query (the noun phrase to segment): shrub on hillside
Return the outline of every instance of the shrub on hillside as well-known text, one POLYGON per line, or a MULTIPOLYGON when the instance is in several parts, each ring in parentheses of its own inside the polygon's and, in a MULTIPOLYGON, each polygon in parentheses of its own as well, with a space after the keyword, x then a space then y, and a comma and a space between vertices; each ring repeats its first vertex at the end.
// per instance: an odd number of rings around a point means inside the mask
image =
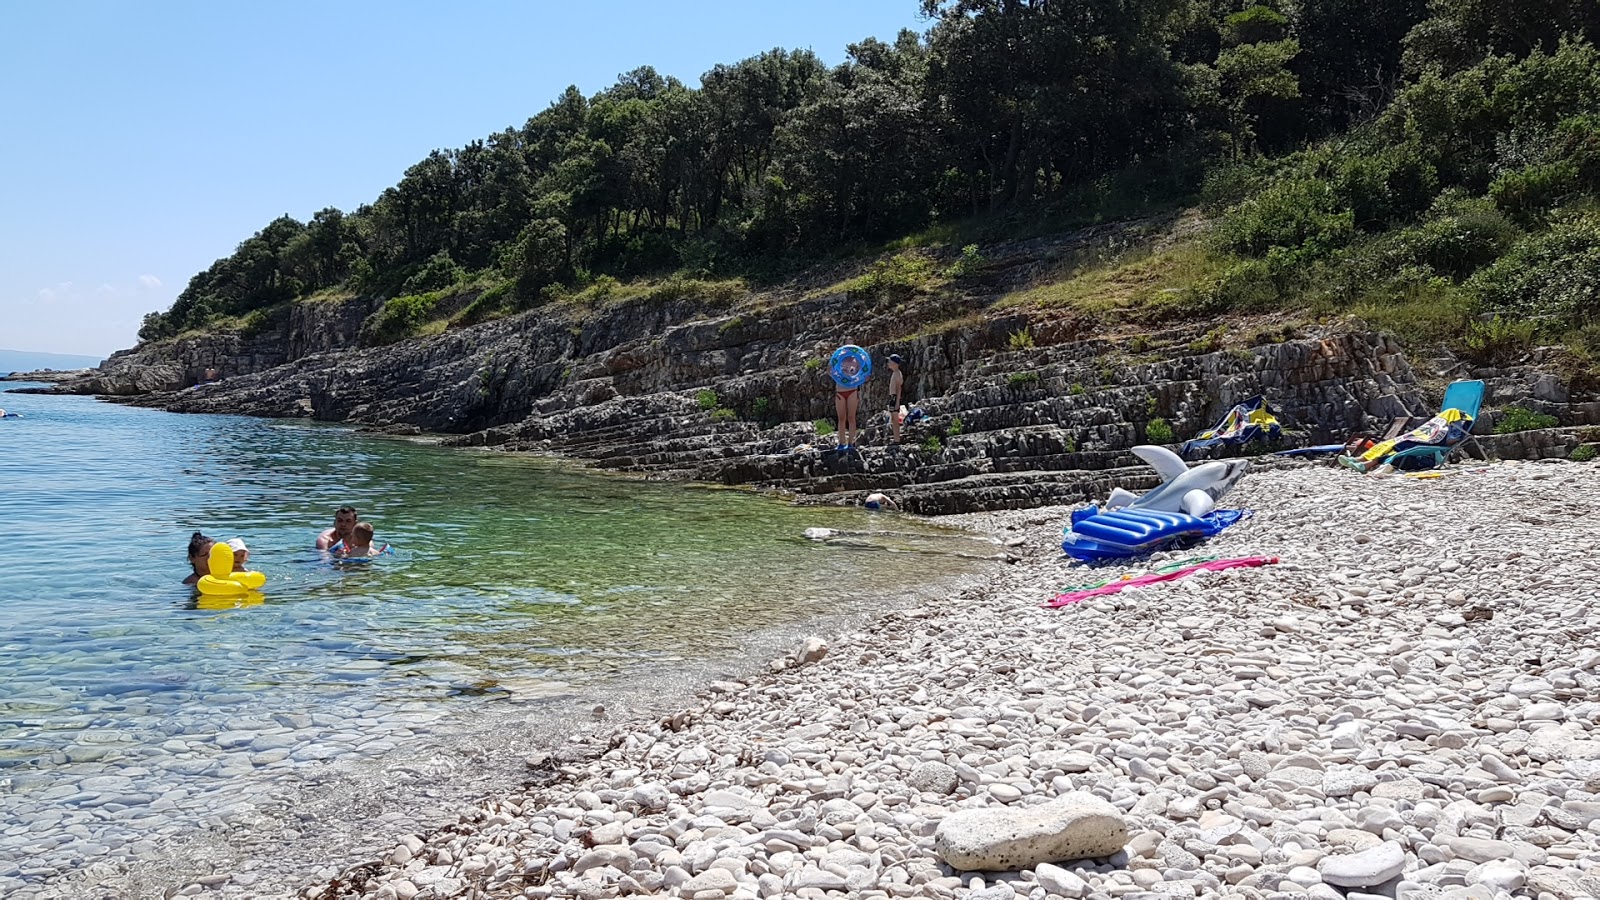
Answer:
POLYGON ((1508 362, 1518 358, 1530 351, 1538 330, 1534 323, 1509 319, 1496 315, 1485 321, 1472 321, 1468 325, 1462 342, 1467 355, 1475 361, 1484 364, 1508 362))
POLYGON ((1296 177, 1273 184, 1256 196, 1229 209, 1218 226, 1217 235, 1223 249, 1239 254, 1258 257, 1265 256, 1273 247, 1292 248, 1306 247, 1317 253, 1347 245, 1354 232, 1354 213, 1342 207, 1331 186, 1325 181, 1307 177, 1296 177))
POLYGON ((400 291, 403 295, 418 295, 446 288, 465 280, 465 272, 450 256, 447 251, 439 251, 427 260, 403 282, 400 291))
POLYGON ((1600 318, 1600 214, 1593 213, 1557 222, 1549 231, 1533 234, 1519 241, 1508 253, 1473 277, 1468 283, 1487 308, 1535 322, 1549 330, 1579 327, 1600 318))
POLYGON ((1340 154, 1329 175, 1335 193, 1342 205, 1351 210, 1355 226, 1366 231, 1379 231, 1394 224, 1413 220, 1432 205, 1439 190, 1439 180, 1435 167, 1426 157, 1426 153, 1411 141, 1397 146, 1374 148, 1358 146, 1340 154))
POLYGON ((1554 162, 1532 165, 1502 174, 1491 184, 1489 192, 1496 206, 1514 219, 1525 224, 1536 222, 1561 201, 1579 189, 1579 174, 1577 166, 1567 159, 1554 162))
POLYGON ((1377 278, 1407 266, 1424 266, 1439 274, 1459 279, 1467 277, 1507 252, 1521 236, 1520 230, 1489 201, 1448 194, 1436 203, 1426 222, 1385 235, 1373 249, 1370 269, 1361 274, 1369 278, 1377 278))
POLYGON ((506 281, 484 291, 470 304, 455 317, 454 324, 468 326, 480 323, 503 315, 509 311, 513 282, 506 281))
POLYGON ((846 290, 874 298, 904 299, 917 293, 929 284, 935 273, 934 262, 923 255, 913 252, 903 252, 887 259, 875 262, 868 272, 849 283, 846 290))
POLYGON ((436 291, 430 293, 407 295, 390 299, 363 324, 363 342, 370 344, 386 344, 412 336, 425 324, 433 319, 435 310, 443 294, 436 291))

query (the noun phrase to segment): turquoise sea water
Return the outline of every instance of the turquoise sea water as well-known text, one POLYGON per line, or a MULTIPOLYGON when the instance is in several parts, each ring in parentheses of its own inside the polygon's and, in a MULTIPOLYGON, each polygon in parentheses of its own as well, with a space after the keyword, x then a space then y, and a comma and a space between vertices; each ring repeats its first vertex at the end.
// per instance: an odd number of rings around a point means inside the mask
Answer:
POLYGON ((328 426, 217 416, 182 416, 65 397, 0 394, 0 405, 25 417, 0 422, 0 679, 0 767, 116 761, 120 752, 162 739, 162 723, 176 716, 222 716, 259 709, 313 711, 346 700, 452 704, 537 694, 560 684, 599 683, 673 657, 736 650, 742 633, 848 607, 874 592, 972 570, 994 546, 900 517, 840 509, 801 508, 750 493, 639 481, 581 472, 551 461, 367 436, 328 426), (261 603, 210 609, 185 585, 184 546, 194 529, 219 539, 243 537, 252 549, 251 566, 269 575, 261 603), (368 566, 336 566, 311 543, 345 502, 354 505, 399 552, 368 566), (854 533, 845 544, 819 544, 800 534, 815 525, 854 533))

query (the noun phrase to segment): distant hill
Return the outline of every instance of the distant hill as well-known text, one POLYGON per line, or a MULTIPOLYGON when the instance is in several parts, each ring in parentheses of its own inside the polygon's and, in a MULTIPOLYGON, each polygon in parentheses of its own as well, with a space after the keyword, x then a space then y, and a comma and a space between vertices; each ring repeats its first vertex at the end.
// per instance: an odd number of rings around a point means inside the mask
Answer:
POLYGON ((0 349, 0 374, 8 374, 12 372, 28 372, 46 368, 55 369, 76 369, 96 366, 102 361, 103 357, 80 355, 0 349))

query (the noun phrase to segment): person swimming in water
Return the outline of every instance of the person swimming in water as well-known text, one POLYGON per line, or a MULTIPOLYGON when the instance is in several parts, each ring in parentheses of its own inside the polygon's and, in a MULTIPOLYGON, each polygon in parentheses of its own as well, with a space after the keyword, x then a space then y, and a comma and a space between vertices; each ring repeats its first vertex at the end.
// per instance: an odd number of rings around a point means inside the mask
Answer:
POLYGON ((864 501, 865 508, 869 510, 877 510, 885 507, 897 510, 899 509, 898 504, 891 498, 887 495, 879 492, 875 492, 869 494, 864 501))
POLYGON ((378 555, 389 549, 387 543, 380 549, 374 550, 373 546, 374 538, 374 528, 369 522, 361 522, 355 525, 350 540, 337 547, 336 552, 342 557, 369 557, 378 555))
POLYGON ((196 530, 190 537, 187 550, 187 555, 192 568, 192 572, 182 583, 186 585, 195 585, 201 577, 209 574, 209 556, 212 546, 217 542, 196 530))
POLYGON ((327 550, 341 542, 348 543, 359 518, 355 508, 348 506, 337 509, 333 526, 322 532, 316 540, 316 549, 327 550))

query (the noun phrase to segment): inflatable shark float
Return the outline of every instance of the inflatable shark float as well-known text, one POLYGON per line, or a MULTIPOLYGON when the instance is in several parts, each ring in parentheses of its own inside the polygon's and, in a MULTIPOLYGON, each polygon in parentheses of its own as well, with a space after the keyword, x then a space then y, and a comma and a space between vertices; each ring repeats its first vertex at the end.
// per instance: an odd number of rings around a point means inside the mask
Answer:
POLYGON ((1212 536, 1243 516, 1238 510, 1216 510, 1216 504, 1246 473, 1250 464, 1243 460, 1213 461, 1189 468, 1177 454, 1163 447, 1143 445, 1132 448, 1132 452, 1154 468, 1162 479, 1162 484, 1140 496, 1120 488, 1112 490, 1104 510, 1093 506, 1074 512, 1072 524, 1064 533, 1063 551, 1082 562, 1122 558, 1146 554, 1170 545, 1212 536))
POLYGON ((1232 460, 1207 462, 1191 468, 1174 452, 1164 447, 1141 444, 1132 448, 1133 453, 1157 471, 1163 483, 1140 497, 1120 488, 1113 489, 1106 503, 1106 509, 1130 508, 1183 513, 1198 517, 1211 513, 1220 499, 1245 475, 1249 467, 1248 460, 1232 460))

